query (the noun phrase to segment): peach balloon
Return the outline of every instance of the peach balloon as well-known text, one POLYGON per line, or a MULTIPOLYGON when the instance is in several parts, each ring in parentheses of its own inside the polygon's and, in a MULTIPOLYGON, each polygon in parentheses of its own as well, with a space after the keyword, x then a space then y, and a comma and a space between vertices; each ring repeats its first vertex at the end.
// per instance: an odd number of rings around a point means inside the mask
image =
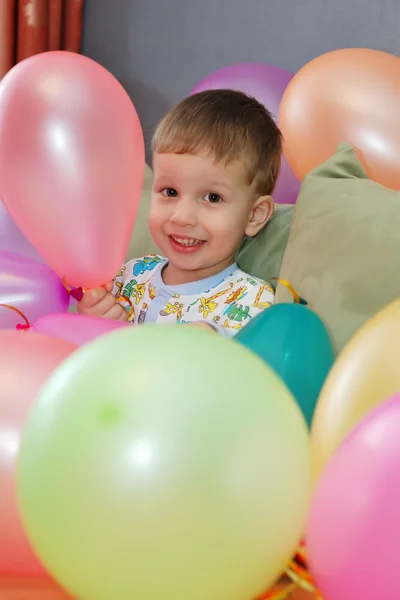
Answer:
POLYGON ((325 54, 306 64, 293 78, 285 91, 281 105, 279 119, 284 138, 284 148, 287 159, 294 172, 301 179, 311 170, 329 158, 335 151, 340 142, 346 141, 358 150, 359 157, 369 177, 373 180, 395 190, 400 190, 400 127, 399 110, 400 88, 400 59, 384 52, 367 49, 344 49, 325 54))
POLYGON ((37 392, 52 371, 69 355, 77 348, 73 343, 41 334, 2 330, 0 334, 0 533, 0 574, 44 575, 45 571, 28 542, 19 515, 14 483, 15 470, 22 430, 26 418, 37 392))
POLYGON ((0 197, 16 224, 51 268, 72 286, 91 287, 101 285, 115 277, 125 259, 139 203, 144 173, 144 146, 142 130, 137 113, 127 93, 110 72, 89 58, 70 52, 47 52, 27 59, 16 65, 2 80, 0 86, 0 197))

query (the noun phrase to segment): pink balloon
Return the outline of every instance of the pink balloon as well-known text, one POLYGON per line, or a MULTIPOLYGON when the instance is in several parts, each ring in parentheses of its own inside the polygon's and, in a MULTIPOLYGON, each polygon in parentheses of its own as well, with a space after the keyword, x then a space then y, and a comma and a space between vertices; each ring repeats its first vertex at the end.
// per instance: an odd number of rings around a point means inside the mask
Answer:
POLYGON ((92 287, 104 284, 113 278, 123 264, 133 228, 140 197, 144 174, 144 146, 142 130, 137 113, 128 95, 118 81, 104 68, 90 59, 76 53, 57 51, 36 55, 17 64, 2 80, 0 86, 0 196, 16 224, 54 271, 72 286, 92 287))
MULTIPOLYGON (((0 304, 10 305, 23 313, 30 323, 48 314, 67 311, 70 297, 60 279, 50 268, 45 265, 6 251, 0 251, 0 304)), ((24 320, 13 311, 0 305, 0 329, 15 328, 17 324, 24 324, 24 320)))
POLYGON ((313 498, 308 526, 307 542, 310 567, 325 600, 397 600, 400 596, 400 580, 398 571, 400 547, 400 393, 391 400, 382 404, 368 415, 348 436, 333 456, 322 475, 313 498))
MULTIPOLYGON (((211 74, 205 78, 192 90, 191 94, 210 89, 231 89, 241 91, 254 97, 270 111, 275 120, 278 120, 279 111, 281 100, 288 84, 294 75, 284 69, 261 63, 240 63, 227 66, 211 74)), ((277 184, 273 194, 274 200, 279 203, 294 204, 297 200, 300 184, 283 155, 281 169, 277 184)))
MULTIPOLYGON (((22 431, 29 410, 39 389, 50 374, 63 360, 75 350, 76 346, 66 341, 34 333, 30 334, 14 331, 0 331, 0 533, 0 574, 43 575, 45 571, 36 557, 25 535, 18 511, 15 487, 15 471, 22 431)), ((62 477, 62 465, 60 465, 60 477, 62 477)))
POLYGON ((8 213, 2 202, 0 200, 0 250, 5 250, 29 258, 38 262, 43 262, 43 259, 18 228, 8 213))
POLYGON ((99 336, 123 327, 133 326, 125 322, 85 315, 66 313, 64 314, 58 314, 50 315, 36 321, 29 331, 31 331, 53 336, 70 342, 80 346, 94 339, 99 336))

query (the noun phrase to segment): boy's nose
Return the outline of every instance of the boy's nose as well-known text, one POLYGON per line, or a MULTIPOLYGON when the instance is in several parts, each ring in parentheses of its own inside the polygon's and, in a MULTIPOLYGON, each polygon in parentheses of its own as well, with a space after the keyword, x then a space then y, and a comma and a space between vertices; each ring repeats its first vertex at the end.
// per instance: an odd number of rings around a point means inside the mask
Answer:
POLYGON ((196 217, 196 213, 194 203, 188 199, 182 198, 174 205, 174 209, 169 220, 173 223, 180 226, 195 225, 197 221, 196 217))

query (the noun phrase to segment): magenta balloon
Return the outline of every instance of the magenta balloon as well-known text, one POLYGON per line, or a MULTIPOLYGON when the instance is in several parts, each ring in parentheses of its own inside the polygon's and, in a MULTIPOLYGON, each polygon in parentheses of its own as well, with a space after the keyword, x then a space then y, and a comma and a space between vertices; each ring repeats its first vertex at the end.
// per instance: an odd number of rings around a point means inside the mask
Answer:
POLYGON ((368 415, 349 435, 335 453, 323 472, 312 501, 308 526, 307 545, 311 571, 325 600, 390 600, 400 598, 400 580, 398 572, 400 543, 400 393, 392 399, 382 404, 368 415))
MULTIPOLYGON (((62 312, 68 309, 70 297, 58 276, 48 266, 7 251, 1 250, 0 255, 0 304, 9 305, 21 311, 31 323, 46 315, 57 312, 62 312)), ((15 328, 16 324, 24 323, 20 316, 10 309, 0 306, 0 329, 6 329, 15 328)))
POLYGON ((14 222, 1 201, 0 202, 0 250, 5 250, 29 258, 38 262, 44 262, 39 254, 22 233, 14 222))
POLYGON ((59 338, 74 344, 80 346, 102 335, 120 328, 133 325, 128 323, 114 320, 85 315, 69 313, 54 314, 46 316, 36 321, 30 329, 30 331, 59 338))
MULTIPOLYGON (((192 91, 190 95, 210 89, 232 89, 244 92, 254 97, 268 109, 276 121, 278 120, 279 108, 283 94, 293 75, 289 71, 261 63, 241 63, 225 67, 204 78, 192 91)), ((277 203, 294 204, 297 200, 300 184, 283 155, 280 175, 273 196, 277 203)))

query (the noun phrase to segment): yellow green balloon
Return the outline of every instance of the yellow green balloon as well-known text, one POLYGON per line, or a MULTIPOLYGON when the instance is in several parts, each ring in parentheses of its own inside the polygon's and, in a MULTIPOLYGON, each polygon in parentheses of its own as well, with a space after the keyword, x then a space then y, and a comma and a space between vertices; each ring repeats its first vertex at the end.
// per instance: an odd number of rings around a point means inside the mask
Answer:
POLYGON ((307 428, 296 403, 285 385, 261 359, 238 343, 204 331, 184 326, 145 325, 115 331, 81 348, 56 370, 41 392, 28 421, 21 448, 18 481, 21 512, 32 544, 52 575, 77 598, 88 600, 250 600, 275 581, 294 551, 303 531, 310 493, 310 464, 307 428))

